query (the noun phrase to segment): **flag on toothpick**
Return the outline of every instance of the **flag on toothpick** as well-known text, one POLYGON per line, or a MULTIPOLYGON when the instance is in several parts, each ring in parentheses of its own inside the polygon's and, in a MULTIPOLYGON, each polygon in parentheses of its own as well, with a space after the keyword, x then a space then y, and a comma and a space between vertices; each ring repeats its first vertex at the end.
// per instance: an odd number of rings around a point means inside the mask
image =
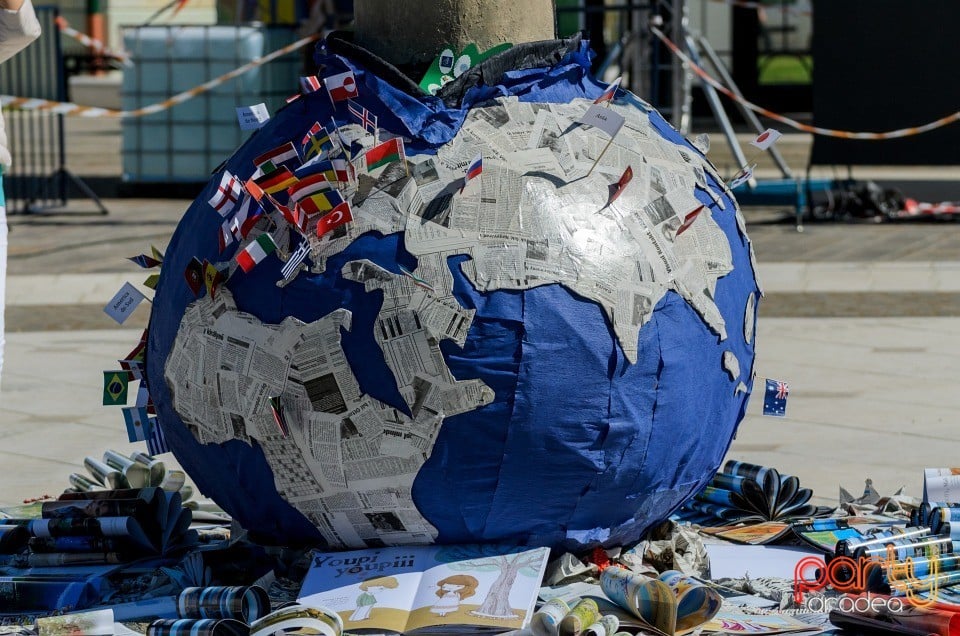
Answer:
POLYGON ((125 370, 118 370, 114 371, 104 371, 103 406, 121 405, 126 404, 128 393, 129 372, 125 370))
POLYGON ((219 252, 222 253, 226 248, 229 245, 234 241, 234 236, 231 227, 232 221, 226 218, 221 225, 218 238, 219 252))
POLYGON ((734 189, 753 178, 753 172, 756 167, 756 164, 752 164, 745 167, 732 178, 729 184, 730 190, 734 189))
POLYGON ((478 154, 467 168, 464 179, 464 183, 460 190, 462 192, 466 187, 469 182, 475 178, 480 177, 483 169, 482 162, 482 154, 478 154))
POLYGON ((321 83, 317 76, 312 75, 310 76, 303 76, 299 78, 300 86, 302 94, 307 94, 315 92, 320 89, 321 83))
POLYGON ((323 82, 331 99, 334 103, 354 98, 359 96, 358 88, 354 74, 351 70, 346 72, 324 78, 323 82))
POLYGON ((766 386, 763 407, 763 415, 781 417, 785 416, 785 411, 789 390, 788 383, 776 380, 765 379, 766 386))
POLYGON ((633 173, 632 166, 628 166, 616 184, 616 188, 610 200, 610 204, 617 200, 622 193, 633 178, 633 173))
POLYGON ((270 119, 270 115, 266 105, 263 103, 250 106, 237 107, 236 110, 240 129, 245 131, 259 129, 270 119))
POLYGON ((145 254, 141 254, 133 257, 128 257, 128 259, 143 268, 148 269, 156 267, 162 264, 162 260, 158 260, 145 254))
POLYGON ((611 139, 617 135, 625 122, 625 118, 618 113, 610 109, 605 108, 598 104, 592 104, 585 113, 578 121, 578 123, 592 126, 601 130, 611 137, 611 139))
POLYGON ((775 144, 783 135, 777 130, 768 128, 753 140, 749 142, 751 145, 761 150, 766 150, 775 144))
POLYGON ((285 166, 293 170, 301 164, 300 157, 292 141, 265 152, 258 156, 253 161, 256 168, 262 168, 264 175, 270 171, 263 167, 269 163, 275 170, 285 166))
POLYGON ((372 134, 376 134, 378 127, 378 117, 374 115, 367 109, 351 99, 347 104, 349 114, 357 121, 365 131, 368 130, 372 134))
POLYGON ((199 259, 193 257, 185 269, 184 273, 184 277, 189 288, 192 292, 194 296, 198 296, 203 286, 203 265, 199 259))
POLYGON ((275 422, 282 436, 286 439, 289 435, 289 431, 281 403, 280 397, 270 397, 269 402, 274 419, 275 422))
POLYGON ((322 173, 318 173, 307 176, 294 185, 288 188, 289 202, 291 204, 297 203, 304 198, 323 191, 334 189, 335 185, 328 178, 326 174, 322 173))
POLYGON ((329 189, 301 198, 298 203, 298 207, 309 216, 312 216, 319 213, 325 213, 333 210, 345 202, 341 193, 335 189, 329 189))
POLYGON ((169 452, 169 448, 165 439, 162 429, 156 417, 149 418, 150 433, 146 440, 148 452, 151 456, 155 456, 169 452))
POLYGON ((283 280, 291 279, 300 269, 301 264, 306 260, 310 253, 310 246, 308 241, 303 240, 298 247, 290 256, 281 269, 283 280))
POLYGON ((203 263, 204 271, 204 283, 208 294, 211 299, 215 298, 216 292, 225 279, 223 273, 212 264, 205 259, 203 263))
POLYGON ((224 171, 220 184, 214 194, 209 200, 210 205, 224 217, 231 212, 239 200, 242 190, 242 186, 239 180, 227 171, 224 171))
POLYGON ((622 81, 622 76, 616 78, 599 97, 595 100, 594 104, 603 104, 612 101, 622 81))
POLYGON ((298 179, 287 167, 284 167, 263 176, 255 180, 255 184, 266 194, 274 194, 286 190, 291 186, 297 183, 298 179))
POLYGON ((277 249, 276 244, 269 233, 264 233, 260 235, 237 255, 236 259, 239 266, 245 273, 249 273, 254 267, 277 249))
POLYGON ((365 153, 367 170, 370 171, 395 161, 403 161, 404 157, 404 149, 402 139, 398 138, 393 138, 373 147, 365 153))
POLYGON ((300 143, 304 161, 308 161, 316 157, 324 158, 337 153, 337 143, 334 139, 324 127, 315 124, 316 129, 312 128, 300 143))
POLYGON ((705 208, 705 206, 701 205, 686 215, 682 223, 677 229, 676 236, 680 235, 692 226, 693 223, 699 215, 705 208))
POLYGON ((123 324, 145 298, 147 297, 130 283, 126 282, 104 308, 104 312, 106 313, 118 323, 123 324))
POLYGON ((145 407, 135 407, 127 407, 122 409, 128 435, 128 440, 132 443, 138 441, 145 441, 151 436, 151 423, 150 418, 145 407))
POLYGON ((142 284, 149 289, 156 290, 157 286, 159 282, 159 274, 155 273, 148 276, 148 278, 144 280, 142 284))
MULTIPOLYGON (((244 239, 256 224, 263 214, 263 209, 259 202, 254 203, 255 199, 251 196, 245 198, 243 203, 231 222, 231 231, 237 240, 244 239)), ((261 195, 264 193, 260 190, 261 195)))
POLYGON ((319 220, 317 226, 317 237, 319 238, 338 227, 352 221, 352 217, 349 202, 343 202, 334 209, 319 220))

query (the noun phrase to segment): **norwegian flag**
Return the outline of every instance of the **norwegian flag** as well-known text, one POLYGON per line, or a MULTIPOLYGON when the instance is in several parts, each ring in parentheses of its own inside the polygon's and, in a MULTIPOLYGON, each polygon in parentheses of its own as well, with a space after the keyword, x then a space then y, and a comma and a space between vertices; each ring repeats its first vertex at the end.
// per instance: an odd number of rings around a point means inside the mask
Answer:
POLYGON ((785 382, 777 380, 765 379, 765 394, 763 408, 763 415, 767 416, 784 417, 787 399, 789 394, 789 385, 785 382))
POLYGON ((347 103, 348 110, 351 116, 361 125, 364 130, 369 130, 371 134, 375 134, 378 127, 378 120, 377 116, 373 115, 369 110, 350 99, 347 103))
POLYGON ((241 181, 227 171, 224 172, 217 190, 209 200, 210 205, 222 216, 226 217, 233 209, 238 202, 242 191, 242 186, 241 181))
POLYGON ((309 94, 318 91, 321 87, 321 81, 315 76, 303 76, 299 78, 300 86, 302 94, 309 94))

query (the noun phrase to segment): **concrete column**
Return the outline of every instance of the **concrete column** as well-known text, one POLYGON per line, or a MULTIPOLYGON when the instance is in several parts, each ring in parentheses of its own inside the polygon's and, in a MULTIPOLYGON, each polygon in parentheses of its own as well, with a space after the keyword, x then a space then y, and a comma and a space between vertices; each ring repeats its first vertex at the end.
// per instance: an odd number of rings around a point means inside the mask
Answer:
POLYGON ((481 52, 504 42, 518 43, 554 39, 555 21, 553 0, 354 0, 356 42, 394 64, 401 65, 429 63, 448 45, 456 52, 473 41, 481 52))

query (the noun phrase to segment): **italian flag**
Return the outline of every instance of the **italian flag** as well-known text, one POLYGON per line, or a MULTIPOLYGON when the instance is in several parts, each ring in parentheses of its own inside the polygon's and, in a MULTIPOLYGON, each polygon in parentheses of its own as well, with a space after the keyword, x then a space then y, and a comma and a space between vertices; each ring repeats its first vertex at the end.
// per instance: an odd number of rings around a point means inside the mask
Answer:
POLYGON ((268 255, 276 250, 277 246, 269 233, 263 233, 257 237, 255 241, 251 243, 237 255, 237 262, 240 267, 245 273, 249 273, 252 269, 268 255))
POLYGON ((402 161, 404 157, 404 149, 402 139, 398 138, 394 138, 380 144, 367 151, 365 156, 366 160, 367 170, 370 171, 394 161, 402 161))

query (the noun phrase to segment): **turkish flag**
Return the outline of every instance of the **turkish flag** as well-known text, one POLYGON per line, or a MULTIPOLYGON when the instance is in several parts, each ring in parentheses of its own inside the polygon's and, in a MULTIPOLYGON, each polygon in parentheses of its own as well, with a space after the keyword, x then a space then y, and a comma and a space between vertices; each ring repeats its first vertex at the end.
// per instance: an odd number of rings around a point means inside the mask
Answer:
POLYGON ((332 101, 336 102, 358 97, 358 88, 354 74, 351 70, 343 73, 324 78, 324 84, 332 101))
POLYGON ((318 221, 317 228, 317 238, 321 237, 330 231, 352 220, 351 210, 348 202, 343 202, 332 210, 318 221))

